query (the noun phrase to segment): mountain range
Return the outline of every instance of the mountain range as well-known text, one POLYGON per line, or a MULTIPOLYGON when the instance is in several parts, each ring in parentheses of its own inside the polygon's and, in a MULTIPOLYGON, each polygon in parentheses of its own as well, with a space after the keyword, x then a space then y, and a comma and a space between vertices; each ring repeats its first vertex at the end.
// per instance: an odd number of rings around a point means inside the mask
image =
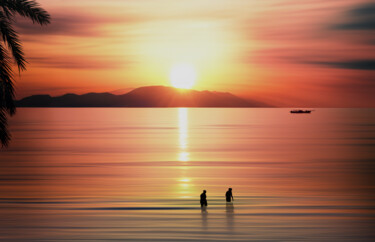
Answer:
POLYGON ((179 89, 171 87, 161 86, 146 86, 144 87, 137 88, 125 94, 117 95, 110 93, 89 93, 81 95, 73 94, 66 94, 61 96, 53 97, 49 95, 35 95, 27 97, 15 102, 17 107, 267 107, 268 105, 254 100, 250 100, 238 97, 230 93, 226 92, 199 91, 187 89, 179 89))

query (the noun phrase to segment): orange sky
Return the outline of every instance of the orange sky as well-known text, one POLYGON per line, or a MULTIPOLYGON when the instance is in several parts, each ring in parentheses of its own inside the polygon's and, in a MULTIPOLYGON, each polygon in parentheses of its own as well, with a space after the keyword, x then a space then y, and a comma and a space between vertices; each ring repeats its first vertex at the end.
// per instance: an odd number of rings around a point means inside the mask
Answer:
POLYGON ((199 90, 229 91, 235 94, 282 106, 364 107, 369 106, 375 107, 375 80, 374 76, 375 50, 375 5, 368 1, 352 0, 333 1, 319 0, 269 0, 265 1, 249 0, 140 0, 136 1, 120 0, 38 0, 40 4, 52 15, 52 23, 46 27, 35 26, 20 18, 16 29, 21 33, 27 59, 29 63, 27 71, 17 78, 17 98, 35 94, 61 95, 69 92, 78 93, 115 91, 121 93, 136 87, 151 85, 170 85, 169 74, 173 65, 182 62, 191 64, 197 72, 197 78, 193 88, 199 90))

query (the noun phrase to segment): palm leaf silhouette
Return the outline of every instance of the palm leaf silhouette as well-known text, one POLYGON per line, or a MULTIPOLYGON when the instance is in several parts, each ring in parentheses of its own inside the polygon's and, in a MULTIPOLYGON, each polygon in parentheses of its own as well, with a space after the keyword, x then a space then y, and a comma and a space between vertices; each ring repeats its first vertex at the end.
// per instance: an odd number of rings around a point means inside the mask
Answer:
POLYGON ((34 23, 45 25, 50 23, 50 16, 35 0, 0 0, 0 30, 2 41, 0 44, 0 143, 2 147, 8 146, 11 136, 8 129, 7 122, 7 117, 13 115, 16 109, 14 103, 15 92, 12 65, 13 60, 18 67, 18 71, 22 71, 26 69, 26 61, 18 33, 14 29, 13 25, 15 22, 15 17, 18 15, 29 19, 34 23))

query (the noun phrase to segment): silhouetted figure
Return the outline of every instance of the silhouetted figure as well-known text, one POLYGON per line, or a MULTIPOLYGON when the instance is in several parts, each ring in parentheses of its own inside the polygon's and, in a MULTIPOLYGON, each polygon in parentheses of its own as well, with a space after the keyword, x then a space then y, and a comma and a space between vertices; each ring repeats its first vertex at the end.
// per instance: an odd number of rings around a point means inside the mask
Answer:
POLYGON ((225 195, 226 197, 226 201, 229 202, 233 201, 234 200, 233 197, 232 192, 232 188, 229 188, 225 195))
POLYGON ((201 207, 206 206, 207 206, 207 201, 206 190, 203 190, 203 192, 200 196, 200 201, 201 207))

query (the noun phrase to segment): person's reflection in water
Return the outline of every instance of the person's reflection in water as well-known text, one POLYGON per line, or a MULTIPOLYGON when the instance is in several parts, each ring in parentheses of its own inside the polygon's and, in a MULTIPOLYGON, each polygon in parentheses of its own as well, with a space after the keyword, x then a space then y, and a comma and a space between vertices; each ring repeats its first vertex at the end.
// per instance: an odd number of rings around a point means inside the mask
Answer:
POLYGON ((207 217, 208 213, 207 212, 207 208, 206 206, 202 206, 201 209, 202 225, 202 227, 203 229, 207 229, 207 217))
POLYGON ((229 231, 233 231, 234 227, 234 207, 233 203, 229 202, 227 202, 226 205, 226 218, 227 228, 229 231))

